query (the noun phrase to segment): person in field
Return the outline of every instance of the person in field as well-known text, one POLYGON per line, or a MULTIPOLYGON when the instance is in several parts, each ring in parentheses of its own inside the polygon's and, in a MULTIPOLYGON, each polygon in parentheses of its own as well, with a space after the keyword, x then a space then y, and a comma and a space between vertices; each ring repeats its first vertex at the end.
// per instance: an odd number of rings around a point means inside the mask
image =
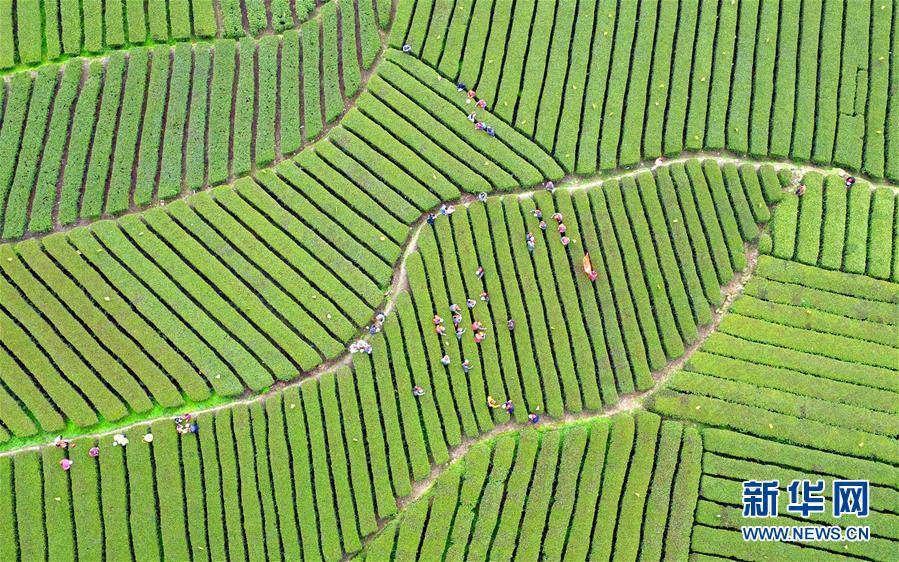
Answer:
POLYGON ((469 373, 471 368, 471 364, 470 360, 466 359, 462 362, 462 367, 465 374, 469 373))
POLYGON ((411 45, 405 44, 402 47, 402 52, 406 54, 410 54, 412 51, 411 45))
POLYGON ((455 328, 458 328, 461 323, 463 319, 462 315, 457 313, 453 315, 453 324, 455 328))
POLYGON ((482 130, 486 128, 486 125, 482 122, 476 122, 475 125, 476 130, 482 130))
POLYGON ((489 295, 487 291, 483 291, 480 295, 480 300, 486 303, 489 303, 490 301, 489 295))
POLYGON ((488 126, 485 128, 485 132, 489 135, 487 136, 493 137, 495 136, 495 132, 493 128, 488 126))
POLYGON ((554 182, 550 181, 546 181, 544 185, 544 188, 552 194, 555 190, 555 187, 554 182))
POLYGON ((511 400, 507 400, 502 406, 505 411, 511 415, 514 411, 514 406, 512 401, 511 400))
POLYGON ((438 325, 443 324, 444 321, 442 317, 436 314, 433 318, 433 323, 434 325, 438 325))
POLYGON ((478 195, 478 200, 483 203, 487 203, 488 196, 486 192, 480 192, 478 195))
POLYGON ((515 323, 514 319, 510 318, 509 318, 507 322, 507 326, 509 330, 510 331, 514 331, 515 327, 515 323))
POLYGON ((545 232, 547 228, 547 224, 546 222, 541 220, 539 223, 539 228, 543 231, 545 232))
POLYGON ((469 298, 466 302, 469 309, 473 309, 476 305, 476 301, 473 299, 469 298))
POLYGON ((455 303, 450 305, 450 312, 455 313, 461 313, 461 308, 457 303, 456 305, 455 303))
POLYGON ((526 244, 527 242, 528 251, 532 253, 534 250, 536 242, 535 241, 534 235, 530 232, 529 231, 526 235, 526 244))
POLYGON ((89 448, 88 454, 90 457, 95 458, 99 456, 99 451, 100 453, 99 447, 94 446, 90 450, 89 448))
POLYGON ((559 223, 558 228, 558 230, 560 234, 564 234, 567 232, 567 228, 565 224, 563 223, 559 223))
POLYGON ((120 446, 124 447, 128 445, 129 441, 127 437, 123 434, 116 434, 113 438, 113 446, 120 446))
POLYGON ((450 366, 451 361, 450 357, 446 354, 441 358, 441 363, 446 367, 450 366))
POLYGON ((483 279, 484 275, 484 268, 479 266, 475 273, 476 277, 479 279, 483 279))
POLYGON ((482 99, 479 99, 475 106, 481 109, 486 109, 486 101, 482 99))
POLYGON ((465 92, 468 90, 467 85, 461 82, 457 83, 457 91, 460 92, 465 92))
POLYGON ((845 184, 847 188, 847 189, 852 187, 856 182, 856 179, 852 176, 846 176, 845 180, 845 184))
POLYGON ((418 397, 419 397, 423 396, 425 392, 423 388, 421 386, 415 385, 412 390, 413 396, 418 397))
POLYGON ((598 273, 594 270, 590 258, 589 253, 586 253, 582 259, 582 266, 585 273, 587 274, 590 281, 594 281, 598 277, 598 273))
POLYGON ((64 458, 60 460, 60 465, 62 469, 62 470, 67 471, 72 467, 73 461, 67 458, 64 458))
POLYGON ((538 414, 534 413, 529 413, 528 416, 529 421, 532 425, 536 425, 540 420, 540 418, 538 414))
POLYGON ((471 327, 474 332, 480 332, 485 330, 484 326, 481 322, 476 320, 472 323, 471 327))
POLYGON ((379 324, 383 324, 387 316, 383 313, 378 313, 375 318, 375 321, 379 324))
POLYGON ((60 435, 53 439, 53 445, 58 448, 65 449, 73 448, 76 445, 70 440, 63 439, 60 435))
POLYGON ((476 114, 473 110, 467 117, 470 122, 475 123, 476 121, 476 114))
POLYGON ((797 187, 795 192, 797 196, 803 196, 806 191, 806 184, 802 183, 800 183, 797 187))
POLYGON ((493 397, 488 395, 487 399, 487 403, 488 407, 495 409, 496 408, 498 408, 502 405, 496 401, 493 397))
POLYGON ((374 335, 380 332, 381 328, 380 324, 376 322, 372 324, 369 328, 369 333, 370 335, 374 335))
POLYGON ((570 238, 566 236, 562 236, 561 239, 561 241, 564 247, 566 247, 570 244, 571 240, 570 238))
POLYGON ((435 222, 437 216, 433 213, 428 213, 427 219, 426 220, 427 224, 433 226, 435 222))
POLYGON ((461 342, 462 337, 466 331, 467 330, 463 327, 460 326, 456 328, 455 332, 457 339, 457 340, 461 342))
POLYGON ((474 340, 476 344, 480 344, 485 338, 486 340, 486 333, 484 332, 479 332, 475 334, 474 339, 474 340))
POLYGON ((435 333, 440 336, 445 336, 446 332, 446 327, 441 324, 439 324, 435 326, 435 333))
POLYGON ((470 99, 471 101, 476 95, 476 94, 475 90, 469 90, 467 93, 468 99, 469 104, 470 103, 470 99))
POLYGON ((176 425, 176 430, 179 435, 185 435, 191 433, 191 432, 196 433, 196 430, 192 430, 192 428, 196 427, 196 424, 191 424, 192 415, 188 413, 182 416, 178 416, 174 418, 176 425))
POLYGON ((563 220, 563 215, 559 212, 557 212, 553 214, 551 218, 557 222, 559 224, 561 224, 563 220))
POLYGON ((532 211, 532 215, 537 219, 542 221, 543 215, 541 209, 537 208, 536 208, 532 211))

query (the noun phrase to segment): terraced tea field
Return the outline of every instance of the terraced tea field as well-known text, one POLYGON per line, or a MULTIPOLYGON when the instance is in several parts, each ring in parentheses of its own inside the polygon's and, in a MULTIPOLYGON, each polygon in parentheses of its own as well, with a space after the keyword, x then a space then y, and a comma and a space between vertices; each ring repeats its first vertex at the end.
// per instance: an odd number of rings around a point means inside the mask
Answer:
POLYGON ((0 560, 698 560, 896 560, 899 556, 899 63, 899 7, 892 1, 520 0, 159 0, 0 0, 0 514, 0 560), (854 507, 832 482, 867 481, 866 514, 833 512, 854 507), (772 482, 765 518, 751 517, 746 482, 772 482), (788 538, 747 541, 746 528, 781 528, 788 538))

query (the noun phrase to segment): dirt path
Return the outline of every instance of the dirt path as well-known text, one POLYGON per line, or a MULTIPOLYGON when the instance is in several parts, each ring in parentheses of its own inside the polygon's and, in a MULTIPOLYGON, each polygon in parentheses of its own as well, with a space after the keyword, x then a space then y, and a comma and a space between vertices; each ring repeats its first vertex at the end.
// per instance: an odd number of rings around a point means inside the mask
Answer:
MULTIPOLYGON (((549 423, 559 424, 578 419, 610 416, 620 412, 640 407, 644 399, 660 387, 672 373, 680 369, 693 353, 717 327, 734 298, 739 295, 755 268, 758 254, 757 248, 746 248, 748 267, 721 289, 726 298, 724 304, 715 311, 712 323, 700 328, 700 338, 690 346, 682 357, 669 363, 653 374, 656 384, 653 389, 624 397, 616 406, 598 413, 583 414, 567 416, 549 423)), ((246 405, 261 401, 285 388, 302 384, 351 365, 352 357, 348 351, 338 358, 328 361, 291 381, 279 381, 270 386, 267 392, 258 394, 248 391, 238 399, 206 408, 193 410, 193 414, 207 414, 242 404, 246 405)), ((388 315, 393 309, 399 294, 409 289, 406 262, 409 256, 418 249, 417 242, 422 229, 426 223, 427 211, 413 224, 402 255, 395 267, 395 272, 381 308, 388 315)), ((693 158, 716 160, 720 163, 751 164, 757 166, 771 164, 778 168, 788 167, 805 173, 811 171, 829 173, 831 169, 746 159, 710 153, 696 153, 664 161, 662 165, 681 163, 693 158)), ((570 178, 563 181, 557 188, 575 191, 598 187, 608 180, 622 178, 653 170, 656 166, 651 161, 627 170, 617 170, 612 173, 586 181, 570 178)), ((103 438, 141 426, 147 426, 158 418, 150 418, 100 432, 83 434, 71 437, 84 437, 103 438)), ((520 428, 520 424, 505 424, 461 446, 462 451, 454 454, 455 459, 474 442, 488 438, 493 434, 520 428)), ((37 450, 46 445, 36 444, 0 452, 0 458, 21 452, 37 450)), ((420 497, 436 475, 417 484, 411 498, 420 497)), ((541 186, 523 191, 504 195, 527 198, 543 190, 541 186)), ((478 202, 477 196, 465 193, 455 204, 465 206, 478 202)), ((358 334, 360 339, 367 339, 367 332, 358 334)), ((437 475, 443 469, 437 467, 437 475)), ((372 311, 373 317, 377 309, 372 311)))

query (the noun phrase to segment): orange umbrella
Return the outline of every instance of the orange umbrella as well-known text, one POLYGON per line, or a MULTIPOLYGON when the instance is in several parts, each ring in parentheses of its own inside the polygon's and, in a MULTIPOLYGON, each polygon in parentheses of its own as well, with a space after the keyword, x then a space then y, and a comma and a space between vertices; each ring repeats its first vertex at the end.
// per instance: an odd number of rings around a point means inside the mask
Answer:
POLYGON ((588 253, 586 253, 582 260, 583 271, 587 274, 591 281, 594 281, 598 275, 596 271, 593 269, 591 261, 588 253))

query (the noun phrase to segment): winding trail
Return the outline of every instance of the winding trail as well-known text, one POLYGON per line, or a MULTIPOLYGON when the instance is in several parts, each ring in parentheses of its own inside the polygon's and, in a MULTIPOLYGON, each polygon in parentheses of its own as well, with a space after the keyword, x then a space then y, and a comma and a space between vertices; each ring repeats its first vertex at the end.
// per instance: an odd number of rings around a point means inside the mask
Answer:
MULTIPOLYGON (((673 373, 682 367, 717 327, 732 302, 742 291, 744 285, 753 274, 758 255, 758 248, 746 247, 748 267, 721 289, 726 301, 714 313, 712 323, 700 328, 698 340, 687 348, 685 354, 652 374, 656 383, 652 389, 623 397, 615 406, 596 412, 568 415, 549 421, 547 425, 553 426, 576 420, 604 417, 639 408, 645 399, 661 387, 673 373)), ((712 159, 721 164, 732 163, 738 165, 751 164, 757 167, 768 164, 778 169, 788 168, 799 174, 810 172, 827 173, 844 173, 841 169, 798 164, 787 161, 758 160, 737 157, 724 153, 695 152, 686 153, 675 159, 665 159, 658 163, 651 161, 626 169, 618 169, 585 181, 575 176, 564 177, 556 188, 577 191, 599 187, 606 181, 632 176, 664 166, 685 162, 691 159, 712 159)), ((290 381, 274 382, 265 393, 258 394, 249 390, 239 398, 204 408, 184 410, 196 415, 211 413, 238 405, 247 405, 264 400, 285 388, 297 386, 351 365, 353 356, 347 351, 337 358, 326 362, 290 381)), ((372 317, 380 310, 387 314, 392 311, 401 292, 409 290, 406 262, 409 256, 418 249, 418 238, 426 223, 427 211, 410 228, 404 251, 394 267, 395 272, 381 308, 372 311, 372 317)), ((504 432, 520 429, 523 425, 511 422, 496 427, 488 432, 466 440, 452 452, 451 462, 461 457, 476 442, 490 438, 504 432)), ((101 431, 67 436, 73 438, 101 438, 124 432, 136 427, 148 426, 160 417, 156 416, 101 431)), ((415 484, 411 496, 398 500, 401 506, 422 496, 446 466, 433 468, 431 476, 415 484)), ((518 192, 497 192, 490 196, 529 198, 543 190, 542 185, 518 192)), ((28 451, 37 451, 48 445, 39 443, 0 451, 0 458, 28 451)), ((464 193, 454 204, 468 206, 478 202, 477 195, 464 193)), ((888 184, 883 184, 899 194, 899 187, 888 184)), ((367 332, 363 331, 359 337, 366 340, 367 332)))

